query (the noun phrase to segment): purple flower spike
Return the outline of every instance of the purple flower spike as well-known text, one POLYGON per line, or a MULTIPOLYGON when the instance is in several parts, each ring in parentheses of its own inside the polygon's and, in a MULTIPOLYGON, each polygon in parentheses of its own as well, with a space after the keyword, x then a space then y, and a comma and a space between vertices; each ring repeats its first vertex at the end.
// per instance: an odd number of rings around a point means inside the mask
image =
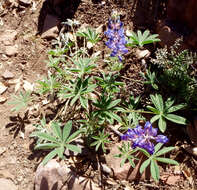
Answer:
POLYGON ((105 44, 108 45, 106 46, 112 50, 112 51, 110 55, 112 57, 114 57, 117 56, 121 62, 122 60, 122 54, 124 54, 128 53, 128 49, 125 46, 125 44, 127 44, 126 38, 124 34, 124 31, 123 24, 118 17, 116 17, 109 19, 108 26, 108 30, 103 33, 107 36, 108 40, 105 44))
POLYGON ((157 128, 153 128, 151 123, 150 122, 146 122, 143 130, 141 126, 137 126, 133 129, 128 129, 127 133, 121 136, 121 140, 128 140, 132 142, 132 148, 140 147, 141 148, 145 149, 151 154, 155 153, 154 152, 154 145, 153 141, 155 141, 159 143, 166 143, 169 141, 167 137, 163 135, 157 135, 158 130, 157 128))

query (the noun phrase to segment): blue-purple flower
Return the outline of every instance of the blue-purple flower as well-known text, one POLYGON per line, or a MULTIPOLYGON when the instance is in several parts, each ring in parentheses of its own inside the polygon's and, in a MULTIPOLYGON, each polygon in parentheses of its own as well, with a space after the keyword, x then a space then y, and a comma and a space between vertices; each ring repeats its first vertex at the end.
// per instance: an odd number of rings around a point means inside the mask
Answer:
POLYGON ((151 154, 155 153, 154 152, 154 145, 153 141, 155 141, 159 143, 166 143, 168 142, 168 138, 166 136, 162 135, 157 135, 158 130, 157 128, 153 128, 150 122, 146 122, 144 128, 143 128, 140 126, 139 125, 133 129, 128 129, 127 133, 121 136, 121 139, 124 140, 130 140, 132 143, 132 148, 140 147, 141 148, 145 149, 151 154))
POLYGON ((120 21, 119 17, 111 17, 113 18, 109 19, 108 25, 108 29, 107 30, 104 34, 107 36, 108 40, 105 44, 108 45, 106 46, 112 50, 112 51, 110 55, 111 56, 113 57, 118 56, 119 60, 122 61, 122 54, 124 54, 128 52, 128 50, 125 46, 127 43, 124 33, 123 23, 120 21))

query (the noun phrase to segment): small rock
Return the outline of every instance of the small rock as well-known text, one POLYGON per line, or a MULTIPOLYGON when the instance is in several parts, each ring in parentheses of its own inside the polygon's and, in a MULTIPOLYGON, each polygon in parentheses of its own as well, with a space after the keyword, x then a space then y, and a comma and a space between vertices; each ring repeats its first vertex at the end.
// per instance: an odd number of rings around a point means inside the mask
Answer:
POLYGON ((85 189, 88 190, 92 189, 96 190, 100 190, 93 181, 91 181, 83 177, 78 176, 75 172, 71 171, 65 164, 58 163, 55 159, 51 159, 44 167, 41 163, 38 167, 36 171, 35 178, 35 190, 50 190, 54 189, 59 190, 68 190, 66 189, 73 190, 81 190, 85 189), (88 180, 90 184, 86 184, 88 183, 88 180))
POLYGON ((17 35, 17 31, 13 30, 7 30, 2 34, 0 36, 0 42, 7 46, 12 45, 13 45, 17 35))
POLYGON ((54 160, 50 160, 44 167, 42 163, 39 165, 36 171, 35 178, 35 190, 40 190, 51 189, 55 186, 57 187, 61 187, 64 183, 63 184, 63 180, 67 175, 69 171, 67 167, 61 167, 59 163, 56 160, 52 159, 54 160))
POLYGON ((14 74, 11 72, 7 70, 3 73, 2 77, 5 79, 10 79, 14 78, 14 74))
POLYGON ((194 155, 195 156, 197 156, 197 147, 187 146, 185 147, 183 147, 187 152, 194 155))
POLYGON ((16 45, 12 46, 5 46, 5 54, 8 56, 16 56, 14 55, 18 54, 18 46, 16 45))
POLYGON ((171 177, 170 175, 167 179, 166 184, 170 185, 174 185, 179 181, 180 181, 181 178, 180 175, 175 175, 177 176, 173 175, 171 177))
POLYGON ((3 94, 7 89, 7 88, 4 84, 0 82, 0 94, 3 94))
POLYGON ((19 4, 23 6, 29 6, 30 5, 32 1, 30 0, 19 0, 19 4))
POLYGON ((41 37, 45 39, 53 39, 58 37, 58 31, 59 33, 57 25, 59 24, 58 18, 52 15, 50 15, 48 14, 45 19, 44 24, 44 25, 41 37))
POLYGON ((0 172, 0 176, 4 176, 2 177, 13 180, 15 179, 14 175, 13 175, 6 169, 1 169, 0 172))
POLYGON ((105 164, 101 164, 101 170, 106 173, 109 174, 113 173, 112 172, 112 170, 105 164))
POLYGON ((150 55, 151 54, 150 51, 145 49, 146 50, 142 50, 138 49, 136 51, 136 57, 139 59, 148 58, 150 55))
POLYGON ((17 187, 11 180, 3 178, 0 178, 0 190, 17 190, 18 188, 17 187))
POLYGON ((7 98, 5 97, 0 96, 0 103, 3 103, 7 101, 7 98))

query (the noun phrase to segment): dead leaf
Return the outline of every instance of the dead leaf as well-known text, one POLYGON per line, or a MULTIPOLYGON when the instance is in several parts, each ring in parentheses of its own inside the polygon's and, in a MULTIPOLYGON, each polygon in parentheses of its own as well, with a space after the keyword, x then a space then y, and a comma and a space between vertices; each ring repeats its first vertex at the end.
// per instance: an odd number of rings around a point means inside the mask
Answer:
POLYGON ((20 76, 19 78, 12 81, 11 80, 9 81, 14 83, 12 84, 16 84, 15 87, 15 93, 19 90, 22 84, 22 80, 23 76, 20 76))
POLYGON ((0 94, 2 94, 6 91, 8 87, 6 87, 1 81, 0 84, 0 94))
POLYGON ((193 185, 194 181, 190 171, 188 168, 183 167, 182 170, 182 172, 191 185, 193 185))
POLYGON ((176 175, 180 175, 182 173, 181 170, 180 166, 179 165, 175 165, 177 166, 174 166, 174 174, 176 175))

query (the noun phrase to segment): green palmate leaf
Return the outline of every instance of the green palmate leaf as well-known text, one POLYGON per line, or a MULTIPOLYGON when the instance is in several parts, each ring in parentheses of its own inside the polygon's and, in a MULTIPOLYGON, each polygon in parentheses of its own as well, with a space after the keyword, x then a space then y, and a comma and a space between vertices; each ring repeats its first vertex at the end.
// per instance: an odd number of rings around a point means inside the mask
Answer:
POLYGON ((62 132, 60 128, 60 124, 56 122, 53 122, 51 126, 52 126, 53 131, 56 137, 59 137, 57 138, 62 139, 62 132))
POLYGON ((150 171, 151 171, 151 175, 155 181, 158 181, 159 179, 159 168, 155 160, 151 160, 150 171))
POLYGON ((42 150, 46 149, 44 150, 49 149, 53 149, 59 146, 59 144, 53 143, 45 143, 43 144, 39 144, 35 146, 35 149, 44 149, 42 150))
POLYGON ((75 94, 71 93, 67 94, 64 94, 62 97, 66 99, 69 98, 71 98, 75 96, 75 94))
POLYGON ((163 112, 164 110, 164 105, 162 97, 160 94, 156 94, 156 101, 160 111, 163 112))
POLYGON ((160 115, 156 115, 152 117, 150 121, 152 123, 153 123, 161 117, 160 115))
POLYGON ((159 107, 158 103, 159 105, 157 97, 158 96, 150 95, 151 100, 154 105, 159 112, 160 110, 160 105, 159 107))
MULTIPOLYGON (((166 147, 164 148, 156 153, 157 154, 153 154, 156 156, 160 156, 169 152, 175 149, 175 147, 166 147)), ((155 150, 155 152, 156 152, 156 151, 155 150)))
POLYGON ((120 117, 116 114, 112 112, 105 111, 104 113, 109 116, 109 117, 114 119, 118 121, 119 122, 121 122, 122 121, 120 117))
POLYGON ((144 156, 145 154, 148 158, 151 157, 150 153, 145 150, 146 149, 140 148, 136 148, 139 150, 144 153, 144 156))
POLYGON ((65 125, 63 129, 63 140, 65 143, 67 139, 70 134, 72 127, 72 121, 68 121, 65 125))
POLYGON ((167 111, 167 113, 171 113, 179 110, 184 108, 186 105, 187 104, 181 104, 174 106, 170 107, 167 111))
POLYGON ((160 130, 160 131, 165 132, 166 128, 166 122, 164 118, 165 117, 160 116, 158 125, 160 130))
POLYGON ((63 159, 64 147, 65 146, 59 146, 61 147, 57 148, 57 153, 59 158, 63 159))
POLYGON ((150 163, 151 161, 150 157, 149 159, 148 159, 142 163, 141 167, 140 168, 140 172, 142 175, 143 172, 147 167, 150 163))
POLYGON ((84 107, 87 111, 88 107, 88 99, 84 98, 85 97, 80 96, 80 102, 83 108, 84 107))
POLYGON ((160 114, 159 110, 158 110, 155 108, 151 106, 147 106, 147 110, 148 109, 154 113, 156 114, 160 114))
POLYGON ((78 99, 79 99, 80 95, 81 94, 79 94, 75 95, 75 96, 71 101, 70 105, 73 106, 78 99))
POLYGON ((168 98, 165 102, 165 108, 166 112, 174 103, 174 100, 172 98, 168 98))
POLYGON ((66 148, 67 148, 72 151, 79 153, 81 153, 81 148, 75 145, 67 144, 66 143, 66 148))
POLYGON ((75 139, 81 132, 82 131, 78 130, 75 132, 67 138, 66 143, 69 143, 73 141, 74 139, 75 141, 75 139))
POLYGON ((135 168, 135 164, 131 158, 129 156, 128 158, 129 162, 132 167, 135 168))
POLYGON ((58 143, 58 140, 54 137, 46 133, 40 132, 35 132, 33 135, 38 137, 39 138, 43 140, 52 141, 50 142, 58 143))
POLYGON ((122 168, 125 163, 127 159, 126 157, 123 157, 120 163, 120 165, 122 168))
POLYGON ((119 99, 112 101, 107 107, 107 109, 110 109, 114 107, 118 104, 119 104, 121 100, 119 99))
POLYGON ((43 160, 42 162, 44 166, 49 160, 50 160, 54 158, 58 153, 58 151, 59 150, 55 149, 49 153, 43 160))
POLYGON ((173 122, 180 124, 186 125, 187 124, 187 120, 184 118, 180 116, 178 116, 174 114, 168 114, 164 115, 165 118, 173 122))
POLYGON ((163 143, 157 143, 157 146, 156 144, 155 148, 154 155, 157 155, 155 153, 157 153, 157 152, 163 145, 163 143))
POLYGON ((180 164, 176 161, 168 158, 156 157, 155 159, 160 162, 166 163, 169 164, 178 165, 180 164))

